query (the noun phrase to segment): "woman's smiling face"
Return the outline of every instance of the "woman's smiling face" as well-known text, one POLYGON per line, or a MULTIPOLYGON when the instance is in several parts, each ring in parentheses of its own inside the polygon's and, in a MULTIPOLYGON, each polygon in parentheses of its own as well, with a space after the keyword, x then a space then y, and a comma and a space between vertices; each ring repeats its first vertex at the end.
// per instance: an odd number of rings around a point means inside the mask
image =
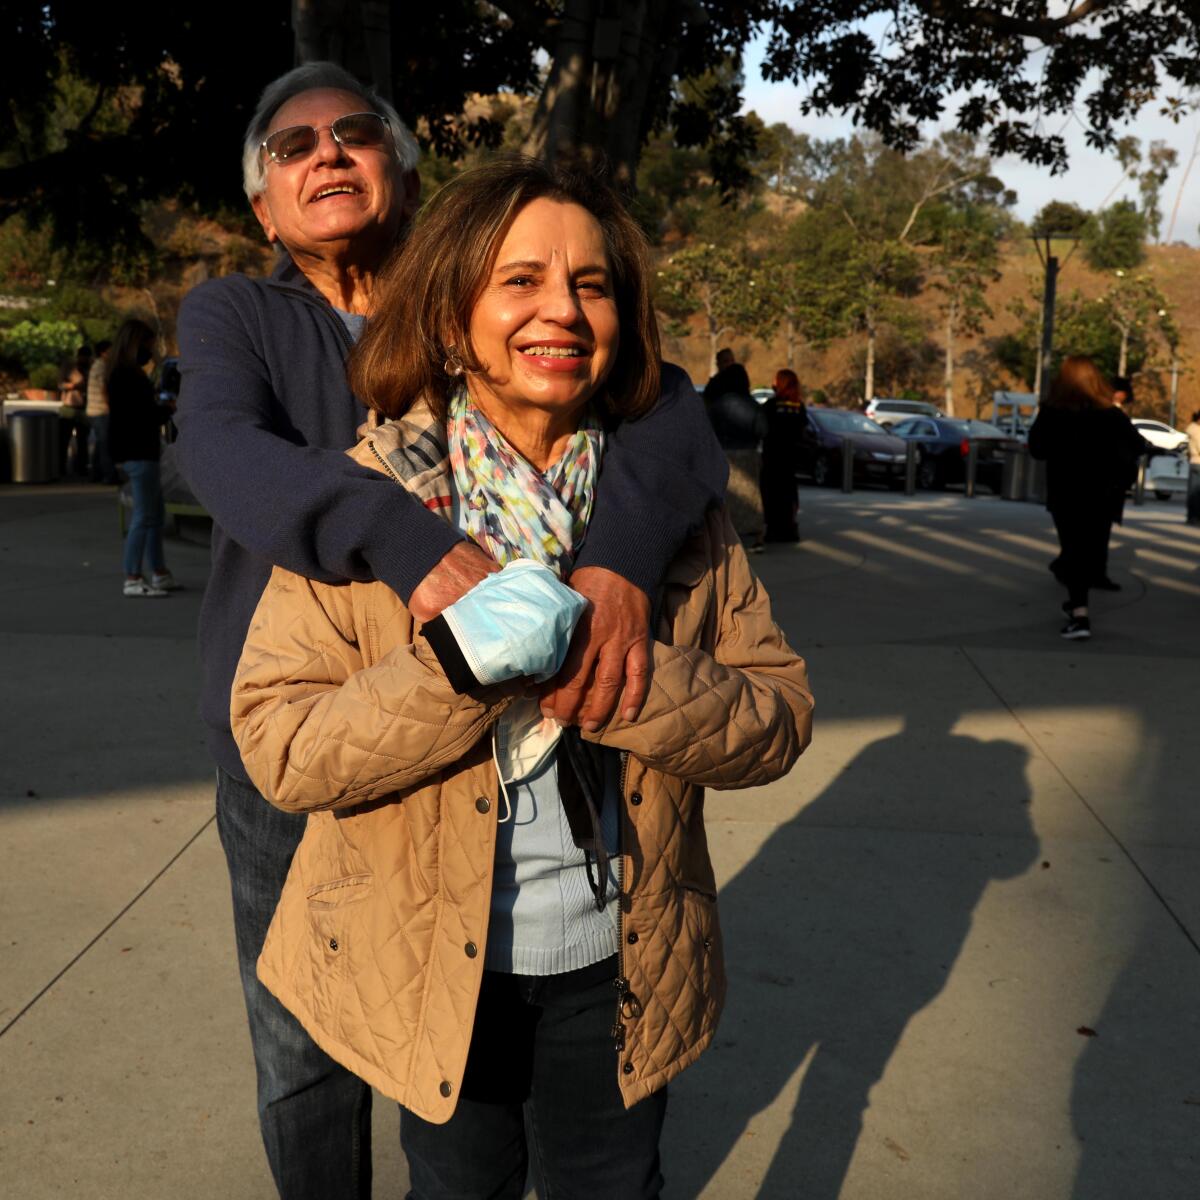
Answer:
POLYGON ((467 375, 475 399, 493 399, 512 413, 534 409, 558 418, 582 409, 601 386, 614 365, 619 347, 619 319, 603 232, 597 220, 579 205, 538 197, 519 211, 499 248, 493 268, 472 311, 469 330, 472 351, 481 371, 467 375))

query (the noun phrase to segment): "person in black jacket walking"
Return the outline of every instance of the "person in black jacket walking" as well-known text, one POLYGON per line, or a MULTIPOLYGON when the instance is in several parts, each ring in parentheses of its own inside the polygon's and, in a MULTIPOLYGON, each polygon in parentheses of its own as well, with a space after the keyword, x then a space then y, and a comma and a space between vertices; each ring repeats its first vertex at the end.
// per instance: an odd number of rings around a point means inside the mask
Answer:
POLYGON ((1067 586, 1068 598, 1063 607, 1069 617, 1061 635, 1074 641, 1091 638, 1088 591, 1105 573, 1104 565, 1113 521, 1120 521, 1125 491, 1133 480, 1143 441, 1126 415, 1115 405, 1113 388, 1098 368, 1086 357, 1067 357, 1031 429, 1028 443, 1031 456, 1047 462, 1047 506, 1054 520, 1062 550, 1056 574, 1067 586))
POLYGON ((765 520, 765 541, 769 543, 795 543, 800 540, 796 470, 799 442, 806 420, 803 394, 797 374, 787 367, 777 371, 774 382, 774 393, 763 406, 766 418, 766 434, 763 441, 760 487, 765 520))
POLYGON ((146 323, 131 317, 122 324, 109 352, 106 385, 109 407, 109 452, 130 481, 134 507, 124 546, 124 596, 136 598, 162 598, 177 587, 165 563, 162 533, 165 515, 160 476, 161 433, 170 412, 158 404, 153 386, 144 369, 153 357, 155 333, 146 323), (148 560, 151 574, 148 580, 143 573, 143 560, 148 560))

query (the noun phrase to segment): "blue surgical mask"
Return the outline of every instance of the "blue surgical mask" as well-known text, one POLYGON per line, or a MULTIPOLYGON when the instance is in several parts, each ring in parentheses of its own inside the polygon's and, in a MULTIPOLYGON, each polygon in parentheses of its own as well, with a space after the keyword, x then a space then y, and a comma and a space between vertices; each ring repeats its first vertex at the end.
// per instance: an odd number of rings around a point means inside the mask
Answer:
POLYGON ((501 571, 489 575, 441 614, 478 683, 487 686, 526 676, 537 684, 549 680, 561 669, 576 625, 588 602, 565 584, 545 565, 529 559, 517 559, 506 565, 501 571))

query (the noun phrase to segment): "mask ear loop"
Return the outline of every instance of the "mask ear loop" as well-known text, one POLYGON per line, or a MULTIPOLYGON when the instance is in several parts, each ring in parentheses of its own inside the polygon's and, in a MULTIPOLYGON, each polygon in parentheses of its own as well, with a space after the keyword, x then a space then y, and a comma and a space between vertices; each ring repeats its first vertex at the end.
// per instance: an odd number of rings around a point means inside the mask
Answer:
POLYGON ((493 723, 491 740, 492 746, 492 755, 496 770, 501 792, 504 802, 504 812, 500 817, 498 823, 502 824, 512 820, 513 812, 498 758, 497 743, 497 725, 493 723))

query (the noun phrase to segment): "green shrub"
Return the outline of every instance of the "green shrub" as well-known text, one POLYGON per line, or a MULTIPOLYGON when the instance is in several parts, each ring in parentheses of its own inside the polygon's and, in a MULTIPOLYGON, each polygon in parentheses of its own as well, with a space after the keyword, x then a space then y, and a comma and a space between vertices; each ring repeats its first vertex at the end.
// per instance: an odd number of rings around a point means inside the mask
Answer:
POLYGON ((30 387, 47 390, 56 390, 59 382, 60 368, 51 364, 43 363, 32 368, 29 374, 30 387))
POLYGON ((37 322, 25 320, 0 333, 0 349, 6 357, 16 362, 26 372, 30 372, 37 366, 47 364, 55 367, 74 354, 82 339, 81 332, 76 322, 63 320, 37 322))

